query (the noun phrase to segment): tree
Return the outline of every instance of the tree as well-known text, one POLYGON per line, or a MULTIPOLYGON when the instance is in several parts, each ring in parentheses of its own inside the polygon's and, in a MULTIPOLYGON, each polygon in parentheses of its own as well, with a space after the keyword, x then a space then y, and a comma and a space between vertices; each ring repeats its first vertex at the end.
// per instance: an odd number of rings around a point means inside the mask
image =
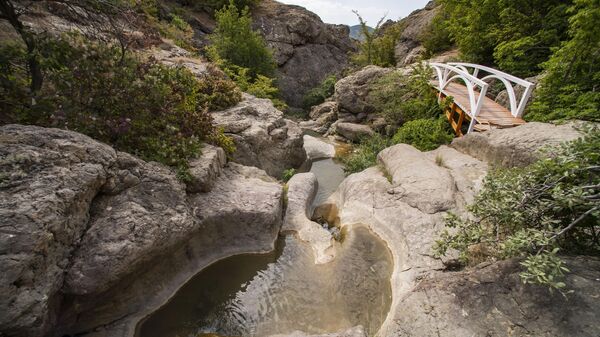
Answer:
POLYGON ((361 32, 364 38, 363 42, 361 44, 361 51, 358 57, 358 63, 363 64, 373 64, 374 54, 374 42, 376 37, 379 33, 382 25, 385 19, 386 15, 381 18, 376 25, 373 30, 370 29, 366 22, 359 13, 359 12, 353 9, 353 13, 359 18, 361 32))
POLYGON ((265 41, 260 34, 252 30, 252 21, 247 6, 240 13, 233 0, 231 0, 229 4, 216 12, 216 18, 217 24, 213 34, 209 37, 212 43, 208 50, 209 55, 213 61, 223 61, 227 64, 231 64, 240 67, 249 69, 249 74, 253 79, 260 75, 270 77, 274 74, 275 64, 272 54, 265 41))
POLYGON ((534 102, 527 116, 530 120, 550 121, 560 119, 581 119, 600 122, 600 25, 600 2, 596 0, 576 0, 574 6, 568 11, 574 15, 570 19, 569 40, 564 42, 544 66, 547 73, 541 82, 534 102))
POLYGON ((444 21, 452 38, 465 58, 476 63, 497 66, 501 69, 519 76, 530 76, 538 73, 541 68, 541 64, 547 60, 554 50, 566 37, 569 16, 567 10, 572 0, 499 0, 495 1, 479 0, 441 0, 442 9, 448 17, 444 21))
POLYGON ((31 1, 18 2, 9 0, 0 0, 0 19, 5 19, 19 35, 27 50, 27 65, 30 78, 30 92, 33 104, 35 104, 35 98, 37 94, 42 87, 44 79, 40 63, 39 36, 23 24, 21 17, 28 12, 31 6, 46 3, 52 3, 59 4, 65 7, 70 15, 96 28, 103 27, 99 30, 110 33, 119 43, 121 47, 121 56, 124 57, 125 51, 128 45, 124 36, 122 27, 118 24, 118 18, 123 17, 128 12, 122 3, 118 1, 104 0, 53 0, 31 1), (93 17, 94 15, 102 17, 93 17))

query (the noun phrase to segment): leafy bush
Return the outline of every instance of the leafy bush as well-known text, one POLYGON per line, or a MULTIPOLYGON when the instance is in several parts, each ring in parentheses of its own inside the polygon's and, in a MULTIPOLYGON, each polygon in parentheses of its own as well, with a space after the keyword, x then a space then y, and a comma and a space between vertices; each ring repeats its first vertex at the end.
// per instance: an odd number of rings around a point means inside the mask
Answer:
POLYGON ((434 18, 429 26, 423 32, 420 37, 421 42, 424 48, 426 49, 425 56, 427 58, 431 57, 441 52, 449 50, 453 47, 454 44, 450 35, 447 24, 446 24, 449 18, 448 12, 441 10, 434 18))
POLYGON ((478 0, 440 0, 448 17, 444 22, 453 40, 467 59, 476 63, 487 64, 496 64, 500 69, 519 76, 532 76, 540 71, 540 65, 548 59, 552 52, 552 48, 559 46, 561 41, 566 37, 568 14, 567 9, 571 1, 559 0, 500 0, 496 1, 478 0))
POLYGON ((476 219, 462 219, 455 215, 449 216, 445 225, 454 230, 444 232, 436 246, 436 254, 443 255, 450 249, 458 250, 462 263, 518 257, 524 258, 522 264, 525 269, 520 276, 524 282, 544 285, 552 289, 564 289, 565 285, 560 279, 564 272, 568 271, 558 255, 559 251, 599 255, 600 243, 597 233, 600 228, 600 131, 597 127, 587 130, 584 138, 567 143, 552 151, 547 150, 546 157, 525 168, 502 169, 492 173, 486 178, 483 189, 469 208, 476 219))
POLYGON ((222 61, 218 61, 218 63, 224 70, 227 75, 234 81, 241 90, 256 97, 270 99, 276 108, 285 112, 288 108, 287 104, 279 98, 279 89, 274 84, 274 79, 262 75, 258 75, 253 78, 249 76, 250 69, 228 64, 222 61))
POLYGON ((234 0, 230 2, 229 0, 205 0, 201 1, 191 0, 179 0, 179 2, 185 5, 190 5, 200 9, 203 9, 215 12, 232 3, 238 10, 242 10, 247 7, 253 7, 257 5, 262 0, 234 0))
POLYGON ((275 66, 271 51, 267 47, 266 43, 260 34, 252 30, 251 23, 252 24, 248 8, 244 8, 240 13, 232 0, 229 5, 216 12, 216 28, 210 38, 212 44, 208 49, 208 54, 213 61, 222 60, 227 64, 249 69, 249 75, 251 79, 255 79, 259 75, 270 77, 274 74, 275 66))
POLYGON ((598 87, 600 80, 600 35, 600 7, 597 1, 589 0, 576 0, 575 5, 569 11, 574 14, 570 20, 569 38, 544 66, 547 73, 541 82, 534 101, 526 117, 530 120, 547 121, 562 119, 580 119, 600 122, 600 91, 598 87))
POLYGON ((30 79, 18 69, 25 68, 22 57, 25 53, 13 47, 11 54, 3 54, 0 67, 7 70, 7 76, 3 74, 0 82, 3 99, 1 104, 12 121, 16 122, 66 128, 84 133, 94 138, 112 145, 117 149, 136 154, 147 160, 153 160, 179 168, 181 178, 185 176, 188 160, 199 153, 203 141, 212 141, 231 150, 226 137, 213 127, 208 109, 235 104, 240 98, 240 92, 235 90, 235 86, 221 74, 209 74, 199 80, 185 68, 166 67, 153 60, 144 61, 129 54, 122 55, 120 49, 111 45, 87 42, 77 35, 56 40, 51 38, 40 41, 40 61, 45 77, 44 86, 33 103, 29 98, 27 86, 30 79))
POLYGON ((431 69, 421 64, 414 65, 410 75, 404 75, 399 72, 395 71, 385 75, 371 85, 368 100, 375 107, 377 112, 382 114, 391 125, 401 125, 406 122, 411 120, 427 118, 433 118, 439 116, 442 112, 437 100, 437 97, 429 82, 431 78, 431 69))
POLYGON ((344 166, 344 171, 348 174, 360 172, 377 164, 377 154, 381 151, 392 144, 391 140, 378 134, 377 134, 369 138, 363 139, 357 147, 351 152, 343 156, 341 159, 344 166))
POLYGON ((292 168, 289 169, 285 170, 284 170, 282 174, 282 179, 284 182, 288 182, 297 172, 296 169, 292 168))
POLYGON ((320 104, 333 95, 335 90, 335 85, 337 81, 337 75, 330 75, 325 78, 318 86, 312 89, 304 96, 303 101, 303 107, 308 110, 312 107, 320 104))
POLYGON ((436 119, 419 119, 407 122, 396 133, 393 138, 393 143, 405 143, 413 146, 422 151, 428 151, 436 149, 441 145, 447 144, 451 142, 454 136, 450 133, 449 122, 443 117, 436 119))
POLYGON ((391 67, 396 65, 395 54, 395 47, 402 33, 403 29, 401 25, 397 23, 387 26, 382 32, 382 24, 385 18, 381 18, 373 30, 370 29, 359 13, 355 11, 360 23, 361 33, 364 38, 361 40, 359 52, 352 56, 352 62, 360 66, 371 65, 376 65, 384 67, 391 67))

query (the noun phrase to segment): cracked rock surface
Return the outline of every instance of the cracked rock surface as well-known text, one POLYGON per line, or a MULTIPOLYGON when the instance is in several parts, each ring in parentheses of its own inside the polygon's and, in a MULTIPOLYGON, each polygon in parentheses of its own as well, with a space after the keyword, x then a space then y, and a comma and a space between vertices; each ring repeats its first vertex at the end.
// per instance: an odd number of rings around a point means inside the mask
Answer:
POLYGON ((210 182, 210 193, 189 193, 171 169, 156 163, 148 163, 77 133, 63 130, 17 125, 0 126, 0 285, 0 336, 86 335, 93 336, 131 336, 137 321, 162 304, 189 278, 214 261, 235 254, 271 251, 282 221, 282 187, 262 170, 231 163, 224 167, 220 152, 210 147, 195 165, 197 178, 210 182))
POLYGON ((596 300, 600 293, 600 259, 589 257, 567 258, 567 265, 572 271, 566 279, 567 287, 575 291, 573 298, 566 299, 559 293, 550 294, 547 289, 523 285, 519 278, 519 261, 487 263, 460 271, 447 271, 443 260, 434 258, 432 248, 444 226, 444 217, 449 212, 466 215, 466 208, 480 189, 489 165, 518 165, 531 160, 536 150, 544 143, 556 144, 577 137, 573 129, 531 123, 520 127, 472 135, 457 139, 451 147, 443 146, 431 152, 422 152, 402 143, 379 152, 378 161, 381 166, 348 176, 328 202, 337 208, 340 224, 347 227, 357 223, 366 224, 387 243, 393 255, 395 267, 392 278, 393 298, 390 313, 377 335, 384 336, 598 336, 600 328, 596 318, 600 312, 600 303, 596 300), (500 151, 493 155, 500 146, 500 139, 509 139, 513 133, 517 139, 530 141, 527 146, 516 142, 504 142, 500 151), (520 157, 513 155, 526 146, 533 151, 520 157))

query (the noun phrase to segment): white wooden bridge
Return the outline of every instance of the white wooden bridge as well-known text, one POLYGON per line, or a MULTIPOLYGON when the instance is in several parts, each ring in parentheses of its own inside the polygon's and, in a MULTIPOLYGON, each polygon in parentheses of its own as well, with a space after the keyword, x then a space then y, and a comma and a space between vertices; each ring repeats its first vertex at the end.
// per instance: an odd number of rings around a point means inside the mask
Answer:
POLYGON ((440 100, 446 97, 453 97, 453 103, 446 110, 446 114, 457 136, 463 136, 462 126, 465 121, 469 122, 467 133, 474 131, 485 131, 494 128, 503 128, 516 126, 527 123, 521 117, 534 88, 534 84, 506 73, 481 65, 466 63, 448 62, 450 63, 428 63, 435 71, 436 80, 430 83, 438 90, 440 100), (489 81, 498 81, 506 88, 509 104, 508 109, 486 96, 489 88, 489 81))

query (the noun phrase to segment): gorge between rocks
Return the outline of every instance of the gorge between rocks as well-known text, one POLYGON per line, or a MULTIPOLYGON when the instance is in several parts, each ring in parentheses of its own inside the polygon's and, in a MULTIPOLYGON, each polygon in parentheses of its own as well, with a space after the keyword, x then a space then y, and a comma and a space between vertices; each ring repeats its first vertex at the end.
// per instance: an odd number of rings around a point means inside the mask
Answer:
MULTIPOLYGON (((139 323, 136 330, 136 337, 215 336, 265 336, 302 331, 306 333, 331 333, 362 325, 367 335, 375 335, 388 313, 392 301, 390 280, 393 267, 392 256, 386 244, 365 226, 356 225, 343 228, 333 245, 336 253, 334 259, 328 263, 316 264, 312 248, 291 232, 282 233, 277 240, 274 251, 264 254, 243 254, 223 259, 202 270, 189 281, 164 305, 139 323)), ((334 192, 345 177, 342 166, 333 158, 317 159, 307 165, 318 180, 318 187, 311 209, 320 205, 334 192)), ((333 231, 340 231, 332 225, 324 224, 325 229, 331 225, 333 231)))

